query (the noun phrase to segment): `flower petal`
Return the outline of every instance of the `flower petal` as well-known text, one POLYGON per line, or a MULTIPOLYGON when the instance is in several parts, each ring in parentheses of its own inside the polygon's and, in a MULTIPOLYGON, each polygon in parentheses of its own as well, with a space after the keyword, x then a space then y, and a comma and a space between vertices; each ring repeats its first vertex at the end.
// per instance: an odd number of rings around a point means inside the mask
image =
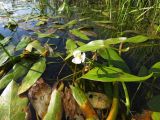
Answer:
POLYGON ((81 56, 81 62, 83 63, 85 61, 86 55, 84 52, 81 56))
POLYGON ((75 58, 73 58, 72 61, 74 64, 80 64, 81 63, 81 59, 75 58))
POLYGON ((81 55, 81 51, 79 50, 75 50, 73 53, 74 58, 75 57, 81 55))
POLYGON ((125 41, 127 38, 128 37, 119 37, 119 40, 125 41))

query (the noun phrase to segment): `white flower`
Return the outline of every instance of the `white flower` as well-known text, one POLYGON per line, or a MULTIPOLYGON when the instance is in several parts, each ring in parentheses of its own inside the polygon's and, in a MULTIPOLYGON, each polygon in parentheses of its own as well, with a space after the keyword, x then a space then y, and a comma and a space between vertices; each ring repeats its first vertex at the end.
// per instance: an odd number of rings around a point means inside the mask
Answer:
POLYGON ((128 38, 126 37, 119 37, 119 40, 124 41, 128 38))
POLYGON ((86 57, 85 53, 81 53, 81 51, 79 50, 77 50, 73 52, 74 59, 73 57, 72 62, 76 64, 80 64, 84 62, 85 61, 85 57, 86 57))

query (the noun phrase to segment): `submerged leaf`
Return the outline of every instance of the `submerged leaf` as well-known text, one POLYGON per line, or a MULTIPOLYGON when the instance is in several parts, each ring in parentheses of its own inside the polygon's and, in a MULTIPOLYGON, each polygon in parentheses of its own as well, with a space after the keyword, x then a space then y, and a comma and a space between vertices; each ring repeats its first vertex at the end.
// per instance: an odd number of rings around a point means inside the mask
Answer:
POLYGON ((9 85, 7 87, 3 92, 0 98, 0 120, 24 120, 25 118, 25 111, 27 107, 28 101, 29 100, 25 97, 21 98, 17 95, 18 87, 19 86, 15 83, 17 82, 11 81, 9 85))
POLYGON ((33 65, 27 74, 22 82, 21 86, 19 87, 18 94, 21 94, 28 90, 40 77, 43 73, 46 67, 46 63, 44 62, 46 62, 45 58, 41 58, 40 60, 33 64, 33 65))
POLYGON ((153 75, 151 72, 151 74, 147 76, 141 77, 126 73, 120 69, 119 68, 111 67, 96 67, 94 68, 87 73, 80 78, 82 78, 95 81, 108 82, 118 82, 116 81, 125 82, 134 82, 143 81, 148 79, 153 75))

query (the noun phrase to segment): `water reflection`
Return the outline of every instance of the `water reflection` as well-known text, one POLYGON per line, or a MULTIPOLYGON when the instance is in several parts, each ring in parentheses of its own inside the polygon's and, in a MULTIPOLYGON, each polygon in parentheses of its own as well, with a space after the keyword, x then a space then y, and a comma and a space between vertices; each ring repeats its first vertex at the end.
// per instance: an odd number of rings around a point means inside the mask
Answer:
POLYGON ((37 0, 1 0, 0 3, 0 18, 1 16, 0 20, 3 21, 5 21, 5 17, 9 15, 11 17, 15 17, 25 15, 30 14, 34 12, 38 12, 38 9, 37 11, 35 7, 36 1, 37 0))

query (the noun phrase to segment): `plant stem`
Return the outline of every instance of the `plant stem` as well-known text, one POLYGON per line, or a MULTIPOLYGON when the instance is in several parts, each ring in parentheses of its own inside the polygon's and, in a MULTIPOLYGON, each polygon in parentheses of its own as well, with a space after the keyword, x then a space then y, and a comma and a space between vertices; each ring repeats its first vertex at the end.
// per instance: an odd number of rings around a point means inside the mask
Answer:
MULTIPOLYGON (((125 100, 126 98, 125 103, 125 105, 127 109, 126 115, 127 114, 128 116, 130 109, 130 101, 128 91, 125 83, 123 82, 120 83, 122 84, 125 95, 125 100)), ((123 42, 121 42, 119 48, 119 55, 121 55, 121 51, 123 47, 123 42)))
POLYGON ((125 95, 126 100, 125 103, 127 110, 126 114, 128 115, 130 110, 130 101, 127 88, 124 82, 121 82, 122 84, 125 95))
POLYGON ((119 104, 119 94, 118 83, 116 83, 118 82, 114 83, 113 93, 113 97, 111 109, 108 116, 106 120, 116 120, 118 112, 119 104))

